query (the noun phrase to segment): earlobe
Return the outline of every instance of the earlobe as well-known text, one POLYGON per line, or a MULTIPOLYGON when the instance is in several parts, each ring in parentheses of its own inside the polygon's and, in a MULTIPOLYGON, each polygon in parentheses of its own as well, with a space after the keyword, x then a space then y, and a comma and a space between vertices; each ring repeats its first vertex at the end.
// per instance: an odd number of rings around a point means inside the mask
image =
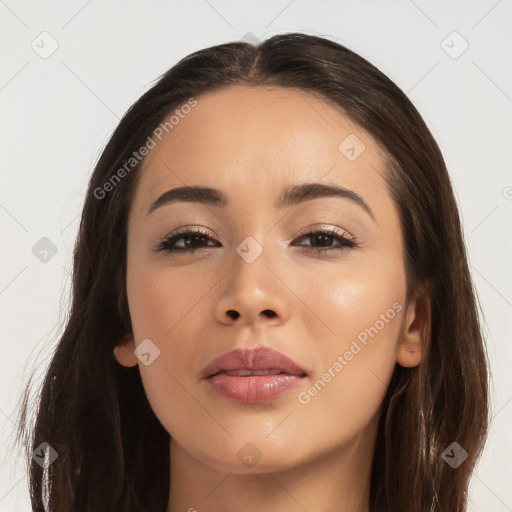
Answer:
POLYGON ((414 367, 419 365, 425 356, 427 348, 430 342, 430 333, 431 311, 429 288, 428 286, 421 286, 409 303, 406 315, 406 319, 403 332, 397 347, 397 363, 404 367, 414 367))
POLYGON ((123 366, 128 367, 132 367, 138 364, 138 360, 134 353, 135 348, 135 344, 132 335, 126 334, 120 341, 114 349, 114 355, 118 362, 123 366))
POLYGON ((404 367, 414 367, 419 365, 423 357, 423 348, 413 349, 409 345, 401 344, 398 348, 397 358, 397 362, 404 367))

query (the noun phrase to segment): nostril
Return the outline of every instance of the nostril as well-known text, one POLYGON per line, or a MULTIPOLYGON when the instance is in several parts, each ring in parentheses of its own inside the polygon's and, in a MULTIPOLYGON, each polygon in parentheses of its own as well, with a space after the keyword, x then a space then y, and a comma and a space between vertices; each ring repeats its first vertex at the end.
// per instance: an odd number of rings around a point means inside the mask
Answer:
MULTIPOLYGON (((234 310, 229 310, 225 313, 232 319, 237 319, 240 315, 241 314, 234 310)), ((273 318, 277 316, 275 312, 272 310, 266 309, 268 310, 263 310, 262 313, 270 318, 273 318)))

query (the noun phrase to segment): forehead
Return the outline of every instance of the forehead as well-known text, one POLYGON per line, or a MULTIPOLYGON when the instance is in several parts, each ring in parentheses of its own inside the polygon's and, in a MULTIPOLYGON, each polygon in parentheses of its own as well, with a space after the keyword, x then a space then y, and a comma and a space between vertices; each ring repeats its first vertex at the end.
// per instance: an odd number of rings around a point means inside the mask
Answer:
POLYGON ((156 197, 170 188, 186 185, 204 185, 222 189, 250 201, 267 197, 274 202, 282 186, 308 181, 338 184, 359 192, 371 202, 373 196, 385 194, 385 183, 382 177, 383 165, 381 151, 373 138, 327 101, 301 90, 277 87, 231 86, 198 96, 196 106, 182 111, 167 128, 160 140, 154 138, 156 145, 146 157, 132 208, 143 213, 156 197))

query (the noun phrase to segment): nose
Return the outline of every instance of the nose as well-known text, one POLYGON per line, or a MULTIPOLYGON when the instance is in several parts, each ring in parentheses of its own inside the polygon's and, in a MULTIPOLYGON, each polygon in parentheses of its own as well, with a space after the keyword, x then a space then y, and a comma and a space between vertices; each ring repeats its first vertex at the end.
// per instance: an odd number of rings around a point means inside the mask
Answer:
POLYGON ((264 323, 268 325, 278 325, 286 322, 290 314, 290 307, 291 293, 279 277, 279 270, 275 260, 271 261, 267 257, 267 253, 264 249, 262 253, 255 261, 249 263, 235 253, 233 260, 233 266, 222 281, 220 294, 215 311, 216 318, 225 325, 252 325, 264 323))

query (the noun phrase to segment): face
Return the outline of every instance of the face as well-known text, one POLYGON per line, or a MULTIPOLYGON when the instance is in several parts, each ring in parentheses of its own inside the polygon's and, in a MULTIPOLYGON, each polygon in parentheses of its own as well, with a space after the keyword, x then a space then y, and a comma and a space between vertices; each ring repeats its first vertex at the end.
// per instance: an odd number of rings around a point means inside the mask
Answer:
POLYGON ((138 364, 147 397, 157 417, 181 449, 205 464, 223 471, 246 473, 289 468, 334 451, 341 451, 373 437, 380 408, 396 362, 409 367, 419 363, 420 353, 414 329, 414 304, 407 303, 402 238, 398 213, 386 187, 382 157, 375 140, 329 104, 306 93, 290 89, 235 86, 197 97, 197 103, 151 151, 143 166, 129 216, 127 259, 127 293, 134 335, 116 347, 116 358, 125 366, 138 364), (175 199, 161 197, 165 192, 185 186, 207 187, 221 192, 226 202, 175 199), (267 359, 243 354, 264 346, 294 361, 293 367, 271 352, 267 359), (216 376, 204 379, 208 365, 219 356, 236 349, 239 357, 209 368, 216 376), (268 375, 254 375, 258 368, 268 375), (134 356, 135 348, 145 356, 134 356), (258 464, 248 463, 247 455, 258 464))

